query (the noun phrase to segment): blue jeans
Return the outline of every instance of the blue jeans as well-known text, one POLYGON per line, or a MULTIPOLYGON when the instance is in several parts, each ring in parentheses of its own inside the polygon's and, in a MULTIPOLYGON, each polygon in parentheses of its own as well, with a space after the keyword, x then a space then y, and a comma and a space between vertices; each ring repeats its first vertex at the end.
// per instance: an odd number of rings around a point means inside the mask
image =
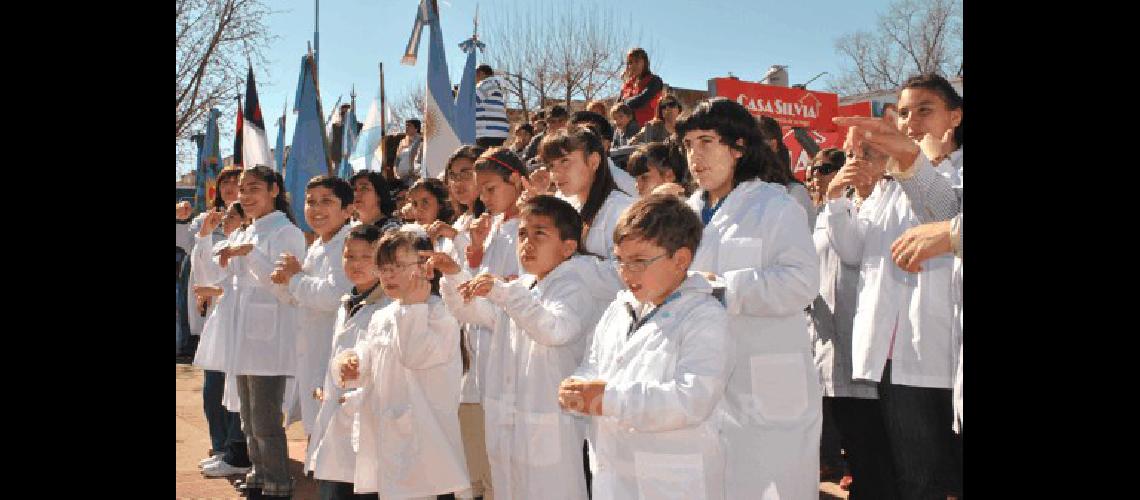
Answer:
POLYGON ((182 272, 177 283, 176 299, 177 315, 177 350, 176 354, 188 354, 190 338, 190 330, 188 316, 188 303, 190 259, 187 257, 183 259, 182 268, 182 272))
POLYGON ((244 433, 242 433, 240 416, 239 412, 230 412, 225 409, 222 403, 224 391, 225 377, 225 372, 205 370, 202 390, 204 411, 208 425, 212 446, 215 452, 223 454, 223 460, 230 465, 240 467, 246 467, 250 466, 244 433))

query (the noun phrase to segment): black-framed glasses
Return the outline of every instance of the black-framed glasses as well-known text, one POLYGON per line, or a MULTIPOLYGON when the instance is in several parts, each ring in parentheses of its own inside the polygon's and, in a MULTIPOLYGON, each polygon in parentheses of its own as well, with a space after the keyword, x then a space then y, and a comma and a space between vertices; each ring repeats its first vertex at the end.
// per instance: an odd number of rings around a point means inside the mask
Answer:
POLYGON ((655 257, 647 259, 634 259, 628 262, 624 262, 615 257, 612 262, 616 270, 620 272, 623 268, 632 273, 640 273, 645 271, 651 264, 667 255, 667 253, 664 253, 655 257))

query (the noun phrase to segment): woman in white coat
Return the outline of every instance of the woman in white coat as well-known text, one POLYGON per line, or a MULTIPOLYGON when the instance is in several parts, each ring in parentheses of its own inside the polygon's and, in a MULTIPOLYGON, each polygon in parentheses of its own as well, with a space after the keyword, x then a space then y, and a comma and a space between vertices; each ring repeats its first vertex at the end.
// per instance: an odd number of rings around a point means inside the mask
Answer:
POLYGON ((287 389, 286 402, 299 401, 301 419, 306 436, 313 434, 320 401, 314 397, 314 391, 322 385, 327 369, 340 298, 353 287, 343 270, 342 259, 353 203, 353 190, 347 181, 334 176, 318 176, 310 180, 306 187, 304 217, 317 236, 309 247, 302 262, 295 255, 282 255, 271 278, 274 283, 286 286, 298 306, 297 353, 297 370, 292 395, 287 389))
POLYGON ((580 212, 585 226, 584 250, 607 259, 613 258, 613 231, 620 214, 636 200, 618 187, 610 170, 604 167, 608 158, 600 138, 585 126, 573 126, 562 132, 544 137, 540 150, 541 158, 549 167, 554 182, 558 189, 557 196, 567 201, 580 212))
POLYGON ((440 285, 443 299, 459 320, 491 328, 490 345, 485 359, 484 402, 487 447, 495 498, 502 500, 534 498, 580 500, 587 497, 582 460, 584 422, 560 411, 557 399, 557 385, 580 364, 591 331, 606 304, 620 287, 615 275, 595 256, 577 255, 582 231, 581 219, 571 204, 546 194, 527 200, 520 216, 518 254, 526 273, 509 283, 487 273, 473 278, 443 254, 433 256, 433 265, 445 273, 440 285))
POLYGON ((854 376, 879 382, 880 401, 893 455, 899 492, 903 498, 957 496, 961 490, 961 465, 955 453, 956 439, 952 431, 952 392, 961 340, 954 328, 953 259, 947 252, 918 264, 913 248, 899 257, 904 266, 894 265, 892 251, 903 245, 900 236, 922 230, 938 220, 945 228, 961 208, 954 186, 961 186, 962 98, 946 79, 935 75, 921 75, 907 79, 900 90, 897 121, 868 118, 835 118, 837 124, 849 127, 846 148, 852 156, 872 150, 890 157, 881 165, 865 161, 850 161, 831 184, 841 187, 828 195, 829 237, 843 261, 862 265, 861 286, 854 326, 854 376), (858 177, 875 176, 884 170, 893 177, 880 183, 855 216, 838 191, 858 177))
POLYGON ((264 165, 243 169, 239 182, 240 200, 245 211, 253 220, 252 224, 219 252, 217 259, 222 268, 232 266, 237 298, 234 328, 236 342, 227 372, 236 376, 242 422, 253 468, 246 477, 246 491, 263 493, 264 498, 289 497, 294 489, 288 470, 288 459, 282 411, 286 379, 296 374, 296 307, 285 286, 272 283, 270 276, 274 270, 273 259, 280 254, 305 255, 305 236, 293 223, 281 176, 264 165))
POLYGON ((417 252, 433 249, 426 233, 416 226, 387 233, 380 241, 376 256, 383 290, 394 301, 373 315, 366 332, 351 349, 343 351, 334 359, 331 370, 346 387, 364 387, 359 396, 360 403, 359 445, 353 479, 355 493, 377 492, 384 499, 419 499, 464 490, 470 487, 459 431, 458 414, 461 367, 458 324, 438 296, 432 293, 432 273, 417 252))
POLYGON ((698 104, 691 115, 678 123, 678 135, 682 137, 690 169, 700 188, 689 200, 689 206, 700 215, 706 227, 691 269, 710 274, 726 287, 725 304, 729 314, 729 330, 736 340, 736 362, 726 390, 729 417, 723 429, 728 441, 726 498, 814 498, 818 496, 819 444, 821 429, 821 392, 803 312, 818 294, 819 265, 803 208, 780 186, 756 180, 767 170, 781 168, 763 140, 755 119, 743 106, 721 97, 698 104))

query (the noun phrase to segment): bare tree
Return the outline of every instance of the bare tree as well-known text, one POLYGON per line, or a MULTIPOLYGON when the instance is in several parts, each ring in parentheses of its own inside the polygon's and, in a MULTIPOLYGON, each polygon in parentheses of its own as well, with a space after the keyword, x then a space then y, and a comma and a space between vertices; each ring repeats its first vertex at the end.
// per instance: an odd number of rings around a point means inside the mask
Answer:
POLYGON ((400 97, 390 104, 391 109, 395 119, 395 123, 402 127, 403 123, 407 120, 412 118, 423 119, 426 91, 424 82, 420 81, 416 81, 408 86, 400 97))
POLYGON ((625 52, 640 41, 641 33, 633 30, 631 16, 623 24, 617 13, 594 2, 558 3, 553 10, 549 4, 539 5, 531 4, 521 9, 502 9, 490 19, 488 34, 484 39, 488 45, 487 52, 492 66, 503 75, 509 104, 524 109, 539 108, 549 99, 556 96, 568 104, 576 98, 588 100, 616 95, 620 85, 625 52))
POLYGON ((847 59, 850 66, 842 69, 829 83, 832 91, 842 94, 851 94, 894 89, 900 86, 911 75, 922 73, 935 73, 950 77, 960 75, 962 67, 962 5, 960 0, 898 0, 889 5, 886 12, 879 15, 875 33, 860 31, 843 35, 836 40, 836 51, 847 59))
POLYGON ((190 154, 192 143, 189 139, 194 131, 204 125, 203 121, 211 107, 228 106, 241 89, 247 69, 247 59, 263 65, 265 61, 264 51, 272 39, 264 23, 271 11, 259 0, 176 0, 176 157, 182 158, 190 154))

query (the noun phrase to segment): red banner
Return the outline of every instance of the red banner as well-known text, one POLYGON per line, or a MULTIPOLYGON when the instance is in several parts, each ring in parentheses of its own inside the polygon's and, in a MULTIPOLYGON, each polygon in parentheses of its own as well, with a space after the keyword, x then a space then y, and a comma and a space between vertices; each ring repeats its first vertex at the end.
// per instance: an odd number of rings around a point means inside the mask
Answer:
POLYGON ((798 127, 806 127, 823 132, 837 130, 831 119, 836 116, 839 108, 837 94, 762 84, 731 78, 714 78, 710 85, 715 96, 723 96, 738 102, 756 116, 769 116, 777 120, 783 128, 798 127))

